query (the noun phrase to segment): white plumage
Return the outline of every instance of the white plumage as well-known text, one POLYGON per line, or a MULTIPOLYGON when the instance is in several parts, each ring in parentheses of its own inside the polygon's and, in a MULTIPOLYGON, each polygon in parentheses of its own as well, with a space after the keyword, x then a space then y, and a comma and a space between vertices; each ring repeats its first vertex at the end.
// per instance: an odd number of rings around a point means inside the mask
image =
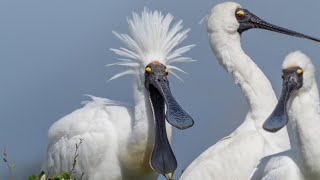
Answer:
MULTIPOLYGON (((159 174, 152 169, 149 164, 150 155, 152 151, 155 137, 154 118, 153 112, 149 100, 149 94, 145 87, 144 80, 145 67, 151 62, 155 60, 167 66, 171 73, 175 70, 182 71, 178 68, 169 64, 176 62, 185 62, 194 61, 190 58, 180 56, 194 46, 192 45, 183 47, 176 49, 174 48, 187 37, 187 33, 190 29, 182 30, 182 20, 171 26, 173 16, 169 14, 165 16, 159 11, 150 11, 146 9, 140 15, 133 13, 133 18, 128 20, 130 35, 113 32, 124 44, 127 48, 111 49, 111 50, 125 59, 110 65, 120 65, 128 67, 127 71, 115 75, 110 79, 115 79, 123 75, 130 74, 136 75, 133 84, 134 107, 130 107, 121 103, 103 98, 91 96, 92 101, 87 102, 82 108, 78 109, 54 123, 49 129, 48 138, 49 143, 48 147, 47 156, 43 164, 43 170, 53 175, 62 171, 70 170, 72 166, 75 149, 75 144, 79 142, 79 137, 84 139, 79 149, 79 154, 75 171, 78 178, 82 172, 85 173, 84 179, 94 180, 107 179, 107 180, 130 179, 148 180, 157 178, 159 174)), ((170 142, 171 139, 171 126, 166 123, 167 135, 170 142)))
POLYGON ((320 179, 320 144, 319 140, 320 134, 319 127, 320 129, 320 115, 319 96, 318 89, 314 73, 316 72, 313 65, 308 57, 299 51, 291 53, 285 58, 282 67, 284 69, 291 69, 297 67, 303 69, 303 76, 302 74, 303 83, 301 89, 295 89, 285 107, 287 109, 289 122, 288 123, 288 129, 291 146, 290 150, 277 154, 266 157, 261 161, 256 172, 251 179, 256 180, 315 180, 320 179))
POLYGON ((177 67, 170 64, 180 62, 190 62, 195 61, 188 57, 180 56, 196 45, 190 45, 175 49, 173 49, 186 38, 190 29, 183 29, 182 20, 179 21, 170 27, 173 17, 170 13, 165 16, 164 17, 160 11, 155 11, 151 13, 145 8, 141 15, 141 16, 133 12, 133 19, 128 19, 129 29, 131 36, 126 34, 120 34, 114 31, 113 33, 127 48, 112 49, 110 50, 124 58, 118 59, 122 62, 113 63, 106 66, 120 65, 129 67, 129 70, 114 75, 111 79, 112 80, 127 74, 141 74, 145 66, 146 66, 152 61, 158 61, 163 64, 166 65, 172 74, 179 78, 174 71, 175 70, 182 72, 185 72, 177 67), (137 69, 140 72, 136 72, 137 69))
POLYGON ((252 60, 244 53, 241 47, 239 29, 240 25, 235 16, 237 9, 242 7, 239 4, 231 2, 227 2, 215 6, 211 11, 208 17, 207 28, 210 43, 212 50, 220 63, 232 76, 235 82, 239 85, 245 96, 249 106, 249 110, 244 121, 235 131, 212 146, 205 151, 190 164, 181 176, 180 180, 189 180, 202 179, 207 180, 211 179, 236 180, 247 180, 262 157, 286 150, 290 147, 287 133, 285 128, 276 134, 271 134, 263 131, 261 127, 263 122, 272 111, 277 102, 275 94, 268 79, 252 60))

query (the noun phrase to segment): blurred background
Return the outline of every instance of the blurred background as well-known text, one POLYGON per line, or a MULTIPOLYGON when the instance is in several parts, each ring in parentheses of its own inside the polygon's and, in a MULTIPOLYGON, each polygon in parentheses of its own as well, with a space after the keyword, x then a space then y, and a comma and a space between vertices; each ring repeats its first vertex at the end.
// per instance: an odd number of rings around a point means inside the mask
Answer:
MULTIPOLYGON (((113 30, 124 33, 128 33, 126 18, 131 16, 132 11, 141 12, 144 7, 172 13, 176 20, 184 19, 183 26, 192 29, 188 37, 181 45, 198 44, 187 55, 199 61, 193 63, 177 65, 189 73, 189 75, 181 75, 185 82, 183 83, 170 75, 171 90, 179 103, 195 120, 195 124, 192 128, 182 131, 173 129, 173 149, 176 155, 179 165, 174 178, 179 177, 181 173, 199 154, 225 136, 229 134, 244 120, 248 108, 243 95, 230 77, 218 63, 209 46, 206 29, 206 23, 199 24, 200 20, 206 15, 213 6, 224 1, 220 0, 204 0, 200 1, 188 0, 164 0, 160 1, 144 0, 98 0, 94 1, 82 0, 57 0, 53 1, 33 0, 0 0, 0 148, 6 147, 10 163, 14 161, 15 165, 13 172, 16 180, 26 179, 29 175, 40 172, 41 163, 45 156, 47 144, 47 131, 50 125, 65 115, 80 107, 82 101, 89 100, 82 94, 89 94, 126 102, 132 102, 132 77, 128 76, 107 83, 108 78, 123 69, 116 67, 105 67, 105 65, 116 61, 118 57, 108 50, 112 48, 117 48, 123 45, 111 34, 113 30)), ((270 80, 278 96, 281 86, 281 66, 283 59, 287 53, 298 49, 310 56, 316 67, 320 69, 320 48, 319 44, 309 41, 260 30, 252 30, 243 34, 242 39, 243 49, 258 65, 270 80)), ((253 1, 236 1, 244 7, 264 19, 272 23, 313 36, 320 37, 319 12, 320 1, 278 0, 257 0, 253 1)), ((0 179, 6 179, 8 173, 4 163, 0 160, 0 179)))

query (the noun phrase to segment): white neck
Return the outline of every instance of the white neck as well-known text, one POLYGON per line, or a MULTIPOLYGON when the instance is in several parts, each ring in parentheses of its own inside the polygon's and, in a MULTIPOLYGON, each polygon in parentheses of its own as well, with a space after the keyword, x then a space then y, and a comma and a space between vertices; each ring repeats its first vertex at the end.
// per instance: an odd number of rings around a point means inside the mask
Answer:
MULTIPOLYGON (((140 173, 146 170, 144 167, 149 167, 149 161, 151 153, 153 148, 155 131, 154 124, 153 115, 151 107, 149 100, 149 95, 144 86, 142 76, 135 76, 133 84, 134 108, 133 114, 131 116, 131 123, 132 131, 128 135, 127 141, 123 144, 127 148, 122 148, 122 152, 120 155, 123 162, 124 160, 127 166, 128 173, 140 173)), ((151 168, 148 169, 148 171, 152 172, 151 168)))
POLYGON ((220 63, 232 76, 235 82, 239 85, 245 96, 247 102, 249 106, 250 117, 247 116, 246 120, 249 118, 256 120, 257 126, 261 127, 266 117, 271 113, 277 102, 277 100, 271 85, 270 83, 264 74, 250 58, 243 51, 241 47, 239 34, 237 32, 233 35, 228 34, 228 35, 215 32, 210 34, 209 35, 211 46, 216 56, 220 63))
POLYGON ((292 144, 292 150, 296 153, 296 157, 298 161, 300 167, 306 176, 312 179, 320 179, 320 143, 319 139, 320 135, 320 116, 319 95, 317 85, 315 80, 313 80, 313 84, 309 90, 302 91, 292 95, 294 98, 290 99, 288 108, 289 122, 290 141, 295 144, 292 144))
POLYGON ((142 75, 137 75, 136 78, 133 83, 133 93, 135 106, 134 109, 134 113, 133 128, 132 135, 131 139, 136 143, 147 143, 143 141, 147 141, 148 143, 147 145, 152 147, 153 146, 154 136, 154 120, 153 116, 152 109, 149 99, 149 94, 146 89, 144 85, 144 81, 142 75))
POLYGON ((279 152, 290 148, 287 131, 285 127, 276 134, 265 132, 262 128, 263 123, 273 110, 277 102, 277 98, 269 81, 264 74, 252 60, 250 57, 245 54, 241 47, 240 39, 240 35, 236 33, 232 35, 228 34, 224 34, 227 32, 209 32, 209 37, 212 49, 220 63, 232 76, 234 80, 239 86, 244 94, 247 102, 250 107, 245 120, 237 129, 234 133, 240 132, 243 130, 258 130, 260 134, 264 137, 268 145, 264 150, 264 154, 267 155, 279 152))

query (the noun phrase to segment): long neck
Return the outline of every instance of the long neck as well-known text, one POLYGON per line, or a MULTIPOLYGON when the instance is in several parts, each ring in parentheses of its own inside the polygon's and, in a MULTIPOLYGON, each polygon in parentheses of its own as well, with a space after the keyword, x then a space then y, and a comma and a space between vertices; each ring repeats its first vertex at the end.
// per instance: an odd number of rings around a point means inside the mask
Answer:
MULTIPOLYGON (((126 163, 128 165, 127 169, 137 169, 137 171, 143 170, 143 167, 149 167, 149 161, 153 146, 154 142, 155 131, 154 127, 154 123, 151 106, 149 100, 149 95, 144 86, 143 82, 142 77, 136 76, 133 82, 134 109, 132 116, 131 123, 131 128, 132 130, 127 140, 126 144, 126 148, 123 148, 124 153, 121 154, 123 159, 126 163)), ((148 169, 151 171, 151 168, 148 169)))
POLYGON ((263 151, 264 155, 268 155, 280 152, 289 149, 290 147, 288 136, 286 128, 284 128, 275 134, 266 132, 262 129, 262 125, 266 119, 272 112, 277 102, 277 99, 270 83, 264 74, 251 59, 244 52, 241 47, 240 40, 240 35, 236 33, 232 35, 215 32, 209 33, 211 47, 220 63, 232 76, 234 80, 239 86, 244 94, 247 102, 250 107, 245 120, 237 129, 235 133, 250 129, 252 130, 256 130, 265 138, 266 145, 263 151))
POLYGON ((249 112, 246 119, 255 119, 258 127, 262 127, 262 124, 265 119, 272 111, 276 104, 277 100, 271 85, 270 83, 264 74, 250 58, 244 52, 241 47, 240 40, 240 36, 237 32, 233 35, 221 34, 217 32, 212 32, 209 36, 212 49, 220 63, 232 76, 235 82, 239 85, 245 96, 247 102, 249 106, 249 112))
POLYGON ((149 99, 149 94, 145 88, 142 77, 140 76, 136 76, 137 80, 134 80, 133 90, 134 102, 134 110, 133 131, 133 136, 136 141, 139 141, 144 139, 148 140, 148 144, 149 144, 153 145, 154 133, 154 122, 151 105, 149 99))
POLYGON ((319 97, 317 85, 314 79, 312 85, 309 90, 303 91, 296 95, 289 103, 288 110, 290 126, 291 129, 289 130, 290 134, 290 140, 295 144, 292 144, 292 150, 296 153, 296 157, 301 166, 300 166, 305 173, 304 174, 313 179, 320 179, 320 149, 319 151, 320 143, 319 139, 320 135, 320 114, 319 97))

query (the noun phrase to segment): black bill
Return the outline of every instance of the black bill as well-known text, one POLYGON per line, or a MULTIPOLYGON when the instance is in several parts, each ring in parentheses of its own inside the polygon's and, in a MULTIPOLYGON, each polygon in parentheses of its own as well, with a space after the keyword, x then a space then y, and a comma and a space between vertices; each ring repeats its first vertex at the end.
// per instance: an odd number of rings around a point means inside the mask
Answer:
POLYGON ((168 70, 165 66, 158 62, 151 62, 145 69, 145 86, 149 93, 150 102, 152 106, 155 124, 155 140, 153 149, 150 160, 150 164, 153 169, 157 172, 167 177, 167 179, 172 179, 173 174, 177 167, 177 162, 167 137, 165 118, 173 126, 181 129, 185 129, 191 127, 194 123, 193 119, 181 108, 172 95, 169 87, 169 83, 167 78, 168 70), (165 114, 165 109, 167 110, 165 114))
POLYGON ((165 73, 166 69, 166 67, 160 63, 161 64, 156 64, 150 63, 147 67, 146 69, 150 69, 150 72, 146 72, 145 79, 145 85, 148 90, 149 90, 148 86, 152 85, 157 89, 164 99, 167 106, 166 118, 169 123, 173 126, 179 129, 186 129, 194 125, 194 120, 184 111, 176 101, 171 92, 169 87, 169 83, 167 78, 167 74, 165 73))
POLYGON ((194 122, 194 121, 179 105, 176 101, 171 93, 170 89, 168 84, 164 83, 162 85, 161 83, 162 89, 162 94, 165 100, 167 106, 166 117, 167 121, 173 126, 179 129, 183 130, 193 126, 194 122))
POLYGON ((153 169, 157 172, 165 176, 172 173, 176 170, 177 166, 177 162, 174 154, 172 150, 169 142, 167 136, 165 120, 165 106, 164 99, 160 92, 152 85, 150 85, 149 90, 150 96, 150 100, 152 104, 154 113, 155 123, 155 140, 153 149, 150 160, 150 164, 153 169))
POLYGON ((236 17, 238 21, 240 24, 238 31, 240 34, 245 31, 254 28, 256 28, 268 30, 280 33, 285 34, 292 36, 303 38, 311 40, 318 42, 320 42, 320 39, 316 38, 300 33, 284 28, 274 25, 263 20, 252 13, 246 9, 238 8, 236 11, 236 17))
POLYGON ((298 67, 293 67, 295 68, 287 69, 283 70, 283 82, 281 96, 279 100, 277 105, 272 113, 265 122, 264 121, 263 128, 267 131, 272 132, 276 132, 282 128, 288 123, 287 104, 288 101, 293 92, 301 87, 303 82, 302 74, 297 73, 297 70, 302 70, 298 67))

